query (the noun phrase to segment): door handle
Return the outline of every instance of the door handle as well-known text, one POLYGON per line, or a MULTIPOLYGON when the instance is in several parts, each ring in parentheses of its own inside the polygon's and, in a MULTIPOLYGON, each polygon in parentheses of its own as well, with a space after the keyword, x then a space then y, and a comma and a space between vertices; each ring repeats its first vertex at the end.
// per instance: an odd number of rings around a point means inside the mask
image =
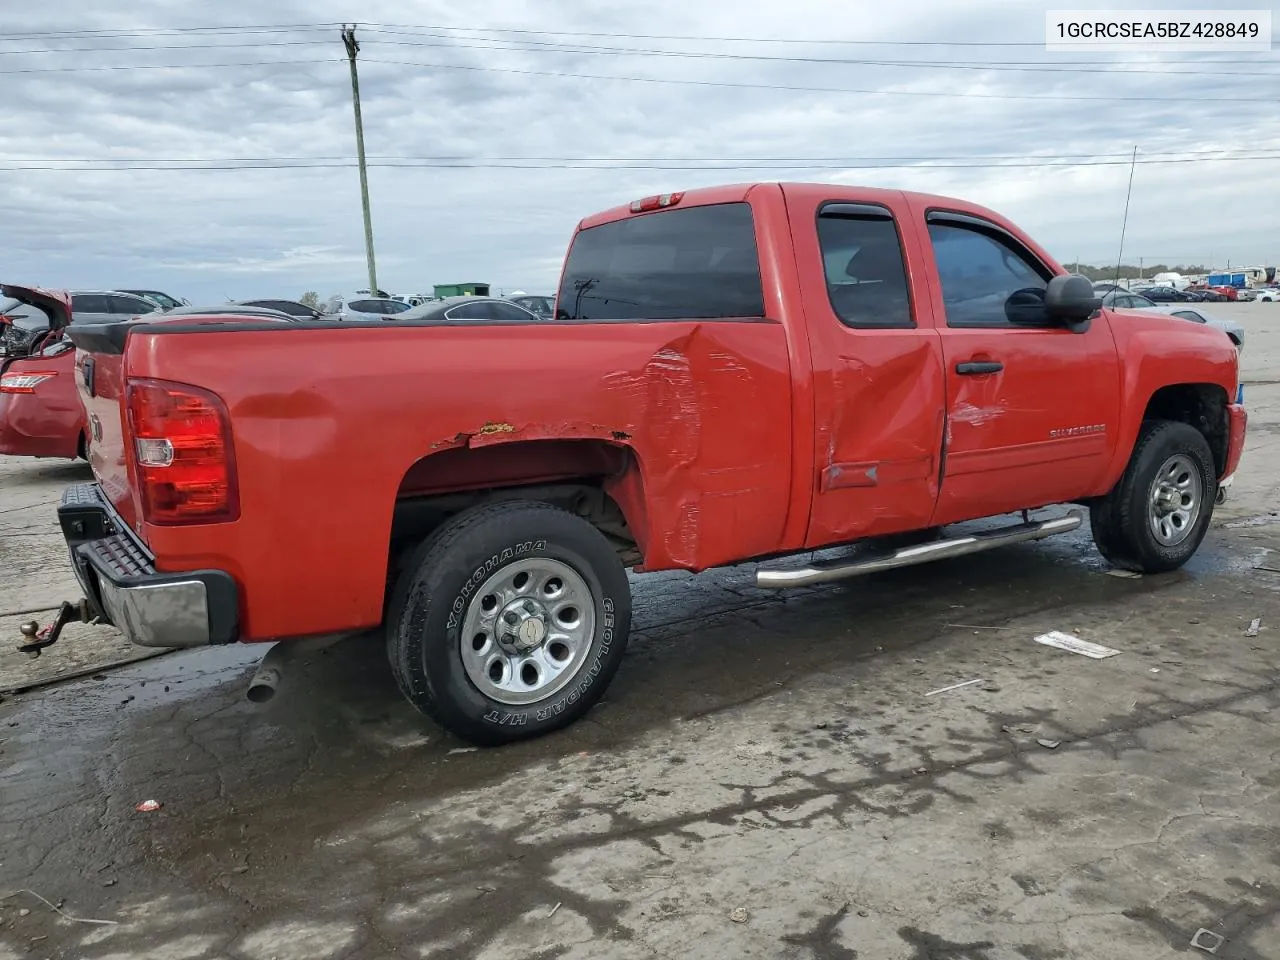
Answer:
POLYGON ((1003 368, 1003 363, 996 361, 971 361, 956 363, 955 372, 960 375, 986 375, 1001 372, 1003 368))

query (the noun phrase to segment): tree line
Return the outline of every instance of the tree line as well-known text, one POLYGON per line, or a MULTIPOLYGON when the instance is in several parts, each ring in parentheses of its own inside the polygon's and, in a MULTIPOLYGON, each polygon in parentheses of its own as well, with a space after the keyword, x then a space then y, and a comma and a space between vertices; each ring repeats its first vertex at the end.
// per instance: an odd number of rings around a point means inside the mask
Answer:
POLYGON ((1063 265, 1073 272, 1078 273, 1093 281, 1112 280, 1117 277, 1125 279, 1150 278, 1160 273, 1170 272, 1185 275, 1207 275, 1211 270, 1203 265, 1175 265, 1157 264, 1140 266, 1123 264, 1118 268, 1114 265, 1095 266, 1081 263, 1070 262, 1063 265))

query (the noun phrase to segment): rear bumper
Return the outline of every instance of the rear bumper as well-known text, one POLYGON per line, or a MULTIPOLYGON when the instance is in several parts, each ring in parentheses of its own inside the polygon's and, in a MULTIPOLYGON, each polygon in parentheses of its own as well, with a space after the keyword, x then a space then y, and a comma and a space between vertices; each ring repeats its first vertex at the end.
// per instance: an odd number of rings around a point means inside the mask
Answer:
POLYGON ((131 642, 150 647, 189 647, 232 642, 238 636, 238 595, 234 580, 225 571, 207 570, 176 573, 156 572, 153 556, 120 519, 95 484, 79 484, 66 488, 58 511, 59 521, 70 552, 71 564, 94 614, 121 631, 131 642))

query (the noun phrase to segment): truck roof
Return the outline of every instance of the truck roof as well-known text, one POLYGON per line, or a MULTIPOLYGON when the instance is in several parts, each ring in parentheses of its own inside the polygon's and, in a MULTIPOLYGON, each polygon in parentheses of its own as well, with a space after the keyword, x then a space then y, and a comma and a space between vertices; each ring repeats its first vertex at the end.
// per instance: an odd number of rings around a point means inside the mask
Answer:
MULTIPOLYGON (((662 196, 679 196, 679 202, 671 205, 666 209, 711 204, 740 202, 746 200, 753 191, 760 188, 780 187, 787 196, 840 201, 884 203, 891 200, 912 199, 926 207, 939 206, 955 211, 977 214, 1006 227, 1013 226, 996 212, 962 199, 916 192, 853 185, 803 182, 757 182, 706 187, 671 193, 662 196)), ((579 225, 580 230, 637 215, 631 201, 584 218, 579 225)), ((644 213, 654 212, 646 209, 644 213)))

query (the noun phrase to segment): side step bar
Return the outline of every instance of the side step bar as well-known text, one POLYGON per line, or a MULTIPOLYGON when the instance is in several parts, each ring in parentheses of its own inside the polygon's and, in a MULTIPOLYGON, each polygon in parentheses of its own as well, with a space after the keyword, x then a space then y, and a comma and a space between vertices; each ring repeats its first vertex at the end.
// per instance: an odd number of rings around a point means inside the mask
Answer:
POLYGON ((1073 512, 1063 517, 1043 521, 1029 522, 899 549, 895 551, 853 560, 820 561, 802 568, 783 570, 757 570, 756 585, 761 588, 782 589, 819 584, 872 573, 920 564, 935 560, 969 555, 1009 544, 1039 540, 1078 529, 1084 520, 1083 513, 1073 512))

